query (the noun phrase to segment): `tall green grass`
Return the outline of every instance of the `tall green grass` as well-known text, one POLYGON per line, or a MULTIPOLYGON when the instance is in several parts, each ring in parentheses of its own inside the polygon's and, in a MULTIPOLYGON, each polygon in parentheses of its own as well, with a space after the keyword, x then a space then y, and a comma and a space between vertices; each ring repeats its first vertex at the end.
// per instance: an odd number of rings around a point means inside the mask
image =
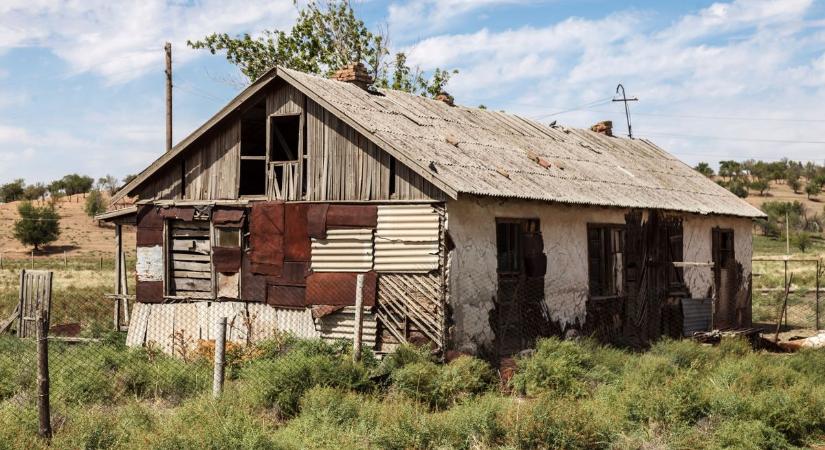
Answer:
MULTIPOLYGON (((582 341, 542 340, 533 355, 518 360, 516 372, 509 385, 501 385, 495 370, 485 362, 465 355, 447 364, 436 363, 426 351, 405 346, 380 362, 371 357, 353 364, 348 345, 281 338, 261 345, 233 363, 238 367, 221 399, 212 399, 208 388, 211 371, 208 361, 183 362, 144 350, 127 350, 116 341, 92 346, 54 347, 52 357, 55 436, 49 448, 233 448, 438 449, 518 448, 615 449, 658 448, 711 449, 725 448, 764 449, 800 448, 825 441, 825 351, 812 351, 783 355, 752 351, 745 341, 727 340, 713 348, 686 341, 663 341, 645 353, 632 353, 582 341)), ((27 360, 33 364, 31 345, 3 338, 0 345, 0 448, 37 448, 45 445, 37 440, 32 375, 17 362, 27 360)))

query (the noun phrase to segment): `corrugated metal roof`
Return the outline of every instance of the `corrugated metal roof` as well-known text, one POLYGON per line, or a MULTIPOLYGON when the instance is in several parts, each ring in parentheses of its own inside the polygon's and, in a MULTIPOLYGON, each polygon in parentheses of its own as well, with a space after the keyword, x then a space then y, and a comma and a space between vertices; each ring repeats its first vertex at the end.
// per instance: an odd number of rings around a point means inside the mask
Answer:
POLYGON ((651 208, 707 214, 720 214, 759 218, 764 214, 647 140, 610 137, 585 130, 549 126, 513 115, 487 110, 455 106, 398 91, 379 89, 376 94, 365 91, 352 84, 332 80, 280 67, 277 73, 309 95, 333 106, 379 141, 387 144, 420 167, 429 167, 429 175, 460 193, 604 206, 651 208), (537 162, 550 162, 547 168, 537 162))

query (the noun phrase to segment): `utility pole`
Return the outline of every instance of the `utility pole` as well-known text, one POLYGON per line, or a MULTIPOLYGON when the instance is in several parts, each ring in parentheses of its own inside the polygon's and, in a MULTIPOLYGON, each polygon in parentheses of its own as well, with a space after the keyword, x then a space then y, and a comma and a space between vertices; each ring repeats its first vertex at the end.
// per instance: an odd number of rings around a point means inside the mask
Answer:
POLYGON ((172 51, 171 43, 166 42, 164 47, 165 53, 165 59, 166 67, 165 71, 166 77, 166 152, 170 151, 172 148, 172 56, 171 49, 172 51))
POLYGON ((638 101, 638 97, 627 98, 625 94, 625 90, 622 84, 618 84, 616 90, 617 95, 621 89, 622 97, 621 99, 616 98, 612 99, 613 102, 623 102, 625 107, 626 117, 628 132, 628 136, 631 140, 633 138, 632 133, 632 129, 630 117, 629 112, 628 102, 638 101))

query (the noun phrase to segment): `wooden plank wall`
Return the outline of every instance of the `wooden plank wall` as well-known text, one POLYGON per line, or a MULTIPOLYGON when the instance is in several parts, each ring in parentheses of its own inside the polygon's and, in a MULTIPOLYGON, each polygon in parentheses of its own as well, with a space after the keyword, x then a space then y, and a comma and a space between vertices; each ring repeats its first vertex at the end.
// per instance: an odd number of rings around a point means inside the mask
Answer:
MULTIPOLYGON (((349 200, 446 200, 445 195, 437 188, 403 164, 395 162, 395 195, 390 194, 391 156, 338 118, 291 86, 277 83, 266 96, 267 115, 305 113, 307 158, 307 201, 349 200)), ((186 153, 184 160, 172 163, 149 180, 140 192, 139 199, 177 199, 194 200, 237 199, 240 153, 240 118, 234 118, 227 123, 221 124, 186 153), (185 186, 181 185, 182 170, 185 170, 185 186)))
POLYGON ((174 295, 192 298, 212 298, 212 279, 210 233, 209 222, 203 221, 182 222, 173 220, 170 224, 169 254, 170 258, 170 272, 172 283, 170 291, 174 295))
POLYGON ((149 179, 138 194, 140 199, 169 200, 191 200, 236 199, 239 169, 240 143, 240 119, 233 119, 229 123, 221 124, 192 149, 188 151, 183 159, 172 163, 149 179), (185 168, 185 188, 183 194, 181 181, 184 177, 185 168))

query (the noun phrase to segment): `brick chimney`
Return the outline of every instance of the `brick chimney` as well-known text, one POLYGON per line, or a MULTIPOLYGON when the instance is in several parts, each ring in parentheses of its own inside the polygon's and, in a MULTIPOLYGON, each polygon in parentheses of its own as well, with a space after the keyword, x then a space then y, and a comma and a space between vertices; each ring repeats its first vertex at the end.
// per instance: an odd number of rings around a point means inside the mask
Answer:
POLYGON ((368 86, 372 84, 373 80, 366 68, 362 63, 359 62, 347 65, 334 72, 330 78, 334 80, 346 82, 354 84, 359 87, 366 90, 368 86))
POLYGON ((613 136, 612 129, 612 121, 601 121, 591 127, 590 130, 608 136, 613 136))
POLYGON ((449 93, 442 91, 435 98, 435 100, 444 102, 445 103, 450 106, 454 106, 454 98, 449 93))

